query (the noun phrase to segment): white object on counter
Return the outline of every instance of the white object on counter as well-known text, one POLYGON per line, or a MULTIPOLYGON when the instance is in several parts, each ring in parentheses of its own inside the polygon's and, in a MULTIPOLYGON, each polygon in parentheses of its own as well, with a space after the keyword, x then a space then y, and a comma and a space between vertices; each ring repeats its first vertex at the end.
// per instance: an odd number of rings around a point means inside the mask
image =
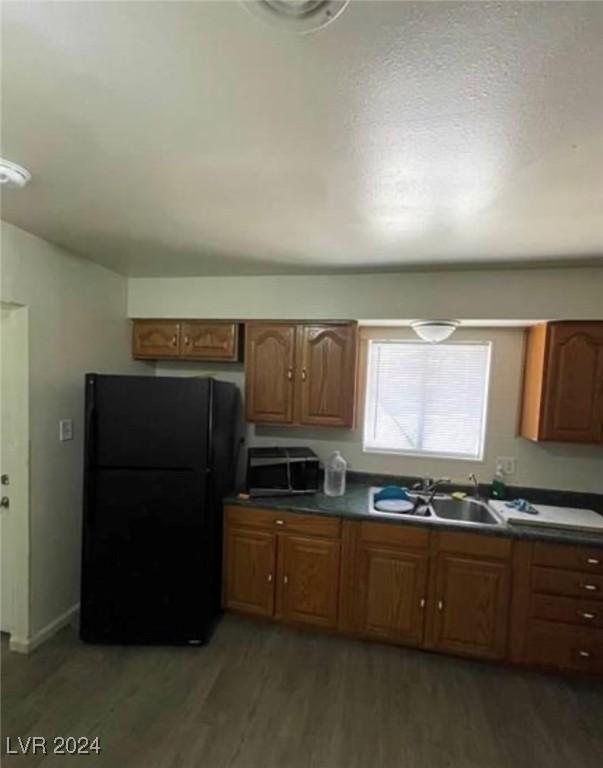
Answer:
POLYGON ((590 530, 603 532, 603 516, 592 510, 586 509, 535 504, 532 505, 538 514, 522 512, 507 506, 505 501, 490 500, 489 505, 508 523, 513 525, 546 526, 578 530, 590 530))
POLYGON ((346 478, 347 462, 339 451, 335 451, 329 458, 325 465, 324 476, 324 493, 329 496, 340 496, 344 495, 346 486, 346 478))

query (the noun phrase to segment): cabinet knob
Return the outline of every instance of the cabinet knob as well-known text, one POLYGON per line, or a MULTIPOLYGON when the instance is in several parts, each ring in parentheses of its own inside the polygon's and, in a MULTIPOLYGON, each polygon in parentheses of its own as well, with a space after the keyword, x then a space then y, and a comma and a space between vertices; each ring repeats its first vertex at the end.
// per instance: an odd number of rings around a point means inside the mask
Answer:
POLYGON ((293 377, 293 369, 291 368, 289 368, 287 372, 287 379, 290 381, 292 381, 293 377))
POLYGON ((171 344, 172 346, 176 346, 177 342, 177 335, 174 335, 172 338, 171 344))
POLYGON ((591 657, 591 653, 588 651, 583 650, 579 650, 578 653, 579 656, 585 658, 589 658, 591 657))
POLYGON ((426 602, 425 598, 421 598, 420 603, 420 608, 423 609, 425 608, 426 602))
POLYGON ((285 521, 281 519, 276 519, 275 522, 275 524, 281 526, 285 525, 285 521))
POLYGON ((588 557, 586 560, 587 564, 592 565, 599 565, 601 561, 599 559, 592 557, 588 557))
POLYGON ((439 600, 437 603, 437 607, 439 611, 442 611, 444 607, 444 604, 442 600, 439 600))
POLYGON ((306 381, 307 377, 307 373, 305 368, 303 368, 301 373, 301 377, 302 381, 306 381))
POLYGON ((588 584, 580 584, 580 587, 584 589, 585 590, 593 592, 594 591, 598 591, 598 587, 597 585, 586 583, 588 584))
POLYGON ((272 573, 269 573, 267 579, 268 583, 271 583, 273 579, 273 577, 272 573))
POLYGON ((577 611, 577 615, 582 618, 586 620, 592 620, 596 618, 596 614, 595 614, 591 612, 583 611, 577 611))
POLYGON ((283 580, 284 584, 288 584, 288 577, 286 574, 283 578, 283 580))
POLYGON ((186 335, 184 339, 184 343, 187 347, 189 345, 190 341, 189 337, 187 336, 186 335))

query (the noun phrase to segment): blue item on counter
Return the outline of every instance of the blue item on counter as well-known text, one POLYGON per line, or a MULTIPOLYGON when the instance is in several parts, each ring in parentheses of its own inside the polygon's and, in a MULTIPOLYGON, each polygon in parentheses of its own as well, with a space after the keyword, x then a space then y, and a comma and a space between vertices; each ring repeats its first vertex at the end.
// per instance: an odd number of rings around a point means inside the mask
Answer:
POLYGON ((538 515, 538 510, 533 507, 526 499, 518 498, 511 501, 506 502, 505 506, 527 514, 538 515))
POLYGON ((408 492, 408 488, 392 485, 390 485, 383 488, 374 495, 374 502, 377 502, 385 500, 410 500, 408 492))

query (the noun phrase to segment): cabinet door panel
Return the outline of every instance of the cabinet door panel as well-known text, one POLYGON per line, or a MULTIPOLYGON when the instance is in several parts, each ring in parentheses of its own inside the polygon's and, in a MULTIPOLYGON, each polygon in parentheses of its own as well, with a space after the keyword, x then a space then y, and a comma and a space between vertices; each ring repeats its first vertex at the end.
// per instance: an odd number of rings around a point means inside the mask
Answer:
POLYGON ((336 627, 339 583, 340 541, 287 535, 280 538, 279 590, 277 614, 288 620, 327 627, 336 627))
POLYGON ((301 386, 300 423, 312 425, 353 426, 356 370, 356 341, 357 329, 355 325, 329 326, 320 326, 304 326, 300 327, 301 386))
POLYGON ((552 325, 550 331, 549 362, 545 386, 544 413, 541 439, 550 440, 593 443, 602 441, 603 401, 603 324, 577 324, 552 325))
POLYGON ((505 563, 473 559, 441 553, 438 557, 437 572, 437 596, 435 608, 435 644, 438 649, 481 657, 500 658, 505 655, 510 591, 510 566, 505 563))
POLYGON ((133 324, 133 354, 134 358, 151 359, 180 357, 180 326, 179 322, 135 320, 133 324))
POLYGON ((359 619, 358 623, 360 631, 367 635, 399 641, 406 644, 420 645, 423 638, 424 612, 427 584, 428 560, 427 554, 400 551, 369 545, 360 546, 358 554, 359 562, 359 619))
POLYGON ((246 415, 248 420, 256 422, 291 423, 293 419, 294 369, 296 328, 292 325, 249 323, 246 327, 246 349, 245 366, 246 388, 246 415))
POLYGON ((274 600, 276 536, 271 533, 239 529, 228 529, 226 539, 225 574, 225 607, 257 615, 272 616, 274 611, 274 600))
POLYGON ((182 322, 182 342, 181 349, 183 358, 202 360, 226 360, 231 361, 237 359, 238 327, 236 323, 195 321, 182 322))

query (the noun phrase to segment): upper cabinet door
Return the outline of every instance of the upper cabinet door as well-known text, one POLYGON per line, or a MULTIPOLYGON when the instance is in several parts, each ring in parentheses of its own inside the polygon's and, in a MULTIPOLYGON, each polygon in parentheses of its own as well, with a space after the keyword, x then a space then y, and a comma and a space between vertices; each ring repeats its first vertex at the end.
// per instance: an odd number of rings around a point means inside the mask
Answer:
POLYGON ((548 361, 544 386, 543 414, 541 439, 557 441, 595 443, 603 441, 603 323, 562 323, 551 324, 548 351, 548 361))
POLYGON ((354 323, 347 325, 314 325, 300 326, 299 331, 300 347, 299 354, 300 364, 298 373, 301 389, 299 409, 299 420, 301 424, 352 427, 354 423, 354 407, 355 403, 357 327, 354 323))
POLYGON ((249 421, 253 421, 285 424, 293 422, 295 344, 296 326, 284 324, 248 323, 246 327, 246 347, 245 356, 246 416, 249 421))
POLYGON ((180 357, 180 323, 171 321, 135 320, 133 324, 133 354, 134 358, 148 359, 180 357))
POLYGON ((188 359, 215 361, 221 360, 228 361, 235 361, 238 356, 238 327, 237 323, 224 322, 186 321, 182 323, 182 342, 181 347, 182 357, 188 359))

